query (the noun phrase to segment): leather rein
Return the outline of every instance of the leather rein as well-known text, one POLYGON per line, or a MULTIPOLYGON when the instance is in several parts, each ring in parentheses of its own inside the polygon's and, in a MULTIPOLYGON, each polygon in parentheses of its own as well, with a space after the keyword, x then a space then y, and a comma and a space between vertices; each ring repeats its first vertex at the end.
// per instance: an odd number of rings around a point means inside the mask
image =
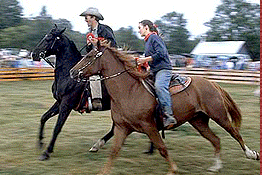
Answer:
POLYGON ((78 69, 78 77, 77 82, 85 81, 86 82, 97 81, 101 81, 106 80, 117 77, 126 72, 130 70, 131 68, 125 70, 114 74, 109 76, 103 77, 98 79, 92 80, 84 78, 81 79, 81 78, 83 74, 83 69, 84 69, 90 66, 94 63, 95 63, 95 61, 103 55, 105 50, 106 50, 106 46, 102 51, 97 51, 99 50, 95 49, 97 53, 96 54, 93 59, 84 66, 82 68, 78 69))
MULTIPOLYGON (((112 75, 108 76, 93 80, 89 80, 85 78, 83 78, 81 79, 83 72, 82 70, 90 66, 99 58, 103 55, 105 50, 106 50, 106 47, 103 47, 105 48, 101 51, 98 51, 96 48, 96 52, 97 52, 94 58, 84 66, 77 71, 79 71, 78 76, 77 82, 82 82, 80 81, 86 82, 97 81, 101 81, 106 80, 117 77, 126 72, 130 70, 131 68, 117 73, 112 75)), ((40 52, 39 57, 40 59, 44 59, 51 67, 55 69, 55 65, 49 60, 46 57, 47 49, 44 49, 46 50, 40 52)), ((54 40, 52 44, 51 45, 50 49, 53 49, 54 46, 57 41, 61 39, 58 35, 54 40)), ((49 35, 47 35, 37 44, 36 48, 37 47, 42 44, 47 37, 49 35)), ((88 54, 83 57, 86 58, 88 54)), ((85 45, 81 50, 85 47, 87 46, 85 45)))
MULTIPOLYGON (((39 58, 42 59, 43 59, 53 68, 55 68, 55 66, 50 60, 46 58, 47 49, 44 49, 46 50, 40 52, 39 54, 39 58)), ((55 37, 55 38, 52 44, 51 45, 50 49, 54 49, 53 48, 57 40, 60 40, 60 37, 59 36, 55 37)), ((48 35, 44 35, 46 36, 37 44, 36 48, 43 43, 45 39, 46 39, 48 35)))

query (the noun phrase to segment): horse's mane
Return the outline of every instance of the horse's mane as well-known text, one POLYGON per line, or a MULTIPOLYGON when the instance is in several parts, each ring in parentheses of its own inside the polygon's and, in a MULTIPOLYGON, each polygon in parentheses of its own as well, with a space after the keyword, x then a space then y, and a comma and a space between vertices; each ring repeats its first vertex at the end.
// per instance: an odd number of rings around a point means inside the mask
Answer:
POLYGON ((108 46, 104 46, 113 54, 113 56, 121 61, 124 65, 126 70, 128 70, 128 73, 132 76, 137 79, 142 79, 146 78, 149 74, 149 72, 147 71, 142 72, 138 71, 138 69, 135 64, 135 61, 133 56, 122 51, 118 50, 115 48, 111 47, 107 45, 108 46))
POLYGON ((79 58, 83 57, 81 55, 81 54, 77 48, 74 42, 75 41, 73 41, 70 39, 65 35, 63 35, 68 41, 70 45, 73 52, 77 54, 76 56, 79 58))

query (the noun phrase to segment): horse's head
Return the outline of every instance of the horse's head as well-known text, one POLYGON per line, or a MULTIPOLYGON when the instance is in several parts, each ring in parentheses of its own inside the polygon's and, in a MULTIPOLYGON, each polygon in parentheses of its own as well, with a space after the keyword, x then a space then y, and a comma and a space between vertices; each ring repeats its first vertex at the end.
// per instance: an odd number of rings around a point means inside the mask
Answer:
POLYGON ((44 58, 57 53, 55 52, 57 51, 59 46, 58 43, 60 42, 62 33, 64 32, 66 28, 62 29, 63 30, 58 29, 57 25, 55 25, 55 27, 51 29, 49 33, 48 32, 37 45, 31 55, 34 61, 39 61, 44 58))
POLYGON ((106 49, 106 47, 101 47, 100 49, 96 49, 96 48, 93 49, 86 55, 70 70, 70 74, 71 78, 80 80, 86 77, 88 77, 92 75, 97 74, 101 71, 101 62, 100 60, 104 53, 106 49))
POLYGON ((109 78, 116 77, 120 75, 125 72, 127 72, 132 76, 137 79, 144 78, 148 76, 148 72, 147 71, 143 72, 138 71, 138 69, 135 63, 136 62, 133 56, 117 50, 117 49, 110 47, 107 45, 103 45, 97 49, 95 48, 91 51, 70 70, 70 74, 71 78, 75 79, 80 80, 95 74, 102 74, 105 78, 109 78))

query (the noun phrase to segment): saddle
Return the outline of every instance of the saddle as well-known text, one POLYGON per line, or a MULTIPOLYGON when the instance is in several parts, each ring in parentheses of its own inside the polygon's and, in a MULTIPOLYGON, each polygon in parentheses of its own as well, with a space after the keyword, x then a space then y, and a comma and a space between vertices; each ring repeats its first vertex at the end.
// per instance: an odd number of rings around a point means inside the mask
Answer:
POLYGON ((84 90, 81 95, 79 103, 76 108, 73 109, 76 111, 77 111, 82 114, 82 113, 87 112, 85 113, 90 113, 92 111, 92 107, 91 96, 89 89, 87 88, 88 84, 87 82, 85 89, 84 87, 84 90))
MULTIPOLYGON (((186 76, 181 76, 178 74, 173 74, 171 78, 170 84, 169 86, 169 90, 172 96, 173 95, 183 91, 189 86, 191 82, 191 78, 186 76)), ((142 83, 143 85, 148 91, 151 95, 156 96, 154 84, 154 80, 152 75, 149 75, 146 79, 142 80, 142 83)))
MULTIPOLYGON (((189 86, 191 82, 191 77, 181 76, 178 74, 173 74, 170 81, 169 90, 172 96, 173 95, 179 93, 183 91, 189 86)), ((159 131, 162 130, 162 137, 165 138, 164 130, 163 125, 163 116, 161 107, 159 103, 158 103, 156 107, 155 120, 157 124, 157 128, 159 131)), ((152 75, 149 75, 147 78, 141 81, 143 85, 147 90, 149 93, 155 97, 156 97, 156 94, 154 84, 154 80, 152 75)))

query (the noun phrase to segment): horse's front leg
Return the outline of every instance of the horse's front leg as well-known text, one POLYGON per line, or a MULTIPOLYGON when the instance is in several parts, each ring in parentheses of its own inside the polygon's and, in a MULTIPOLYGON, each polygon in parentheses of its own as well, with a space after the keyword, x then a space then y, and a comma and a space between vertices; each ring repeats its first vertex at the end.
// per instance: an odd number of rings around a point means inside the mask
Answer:
POLYGON ((44 127, 47 120, 48 120, 52 117, 58 114, 59 112, 59 103, 56 101, 53 105, 46 113, 42 115, 40 123, 39 135, 38 146, 41 150, 43 146, 43 142, 42 141, 44 137, 43 136, 44 127))
POLYGON ((126 138, 126 137, 131 133, 126 130, 127 129, 116 127, 114 129, 115 136, 114 137, 114 141, 110 155, 107 162, 102 170, 99 174, 100 175, 106 175, 110 174, 111 168, 112 168, 114 159, 118 156, 120 150, 126 138))
POLYGON ((39 159, 42 160, 46 160, 50 158, 50 155, 53 151, 54 145, 58 135, 61 131, 62 128, 65 123, 65 122, 69 115, 72 110, 73 109, 69 109, 67 105, 62 105, 61 103, 59 110, 59 114, 55 128, 53 132, 53 136, 51 141, 47 149, 42 155, 39 159))
POLYGON ((153 127, 153 124, 148 123, 148 125, 144 125, 144 132, 147 134, 151 141, 159 151, 159 152, 163 158, 164 157, 169 164, 170 166, 170 170, 168 174, 176 174, 178 173, 178 169, 176 163, 172 161, 168 154, 167 148, 166 147, 156 127, 153 127))
POLYGON ((113 122, 111 130, 102 138, 97 141, 92 147, 89 151, 92 152, 96 152, 105 145, 106 142, 114 136, 114 124, 113 122))

